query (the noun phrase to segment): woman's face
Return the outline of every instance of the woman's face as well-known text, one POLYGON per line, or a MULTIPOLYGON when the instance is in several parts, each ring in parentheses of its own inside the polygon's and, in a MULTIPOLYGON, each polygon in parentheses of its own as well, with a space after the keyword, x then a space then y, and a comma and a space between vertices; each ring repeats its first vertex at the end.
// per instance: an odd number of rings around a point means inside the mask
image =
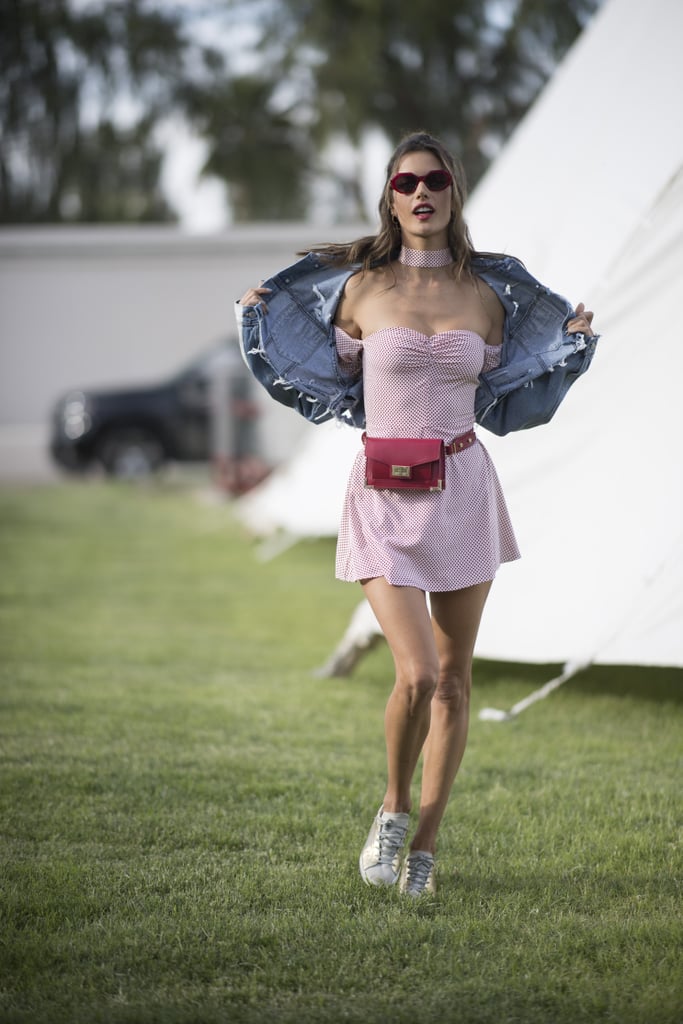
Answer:
MULTIPOLYGON (((422 240, 418 247, 424 248, 424 240, 429 240, 429 247, 434 248, 447 245, 447 231, 451 218, 452 185, 440 191, 430 191, 422 180, 412 194, 404 194, 391 190, 390 197, 392 214, 398 219, 404 243, 410 247, 411 241, 422 240)), ((420 177, 432 171, 445 169, 435 154, 428 151, 418 151, 404 155, 395 170, 393 174, 410 172, 420 177)))

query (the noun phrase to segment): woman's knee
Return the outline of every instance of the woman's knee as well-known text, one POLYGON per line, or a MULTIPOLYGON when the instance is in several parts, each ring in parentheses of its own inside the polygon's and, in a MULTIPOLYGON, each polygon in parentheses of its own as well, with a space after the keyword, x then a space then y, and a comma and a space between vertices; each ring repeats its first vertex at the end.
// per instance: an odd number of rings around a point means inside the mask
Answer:
POLYGON ((456 713, 469 706, 472 684, 471 670, 442 669, 439 674, 438 682, 435 689, 434 698, 449 709, 456 713))
POLYGON ((425 703, 429 703, 437 691, 439 679, 438 667, 427 664, 415 664, 399 669, 396 680, 396 689, 403 693, 408 699, 411 710, 425 703))

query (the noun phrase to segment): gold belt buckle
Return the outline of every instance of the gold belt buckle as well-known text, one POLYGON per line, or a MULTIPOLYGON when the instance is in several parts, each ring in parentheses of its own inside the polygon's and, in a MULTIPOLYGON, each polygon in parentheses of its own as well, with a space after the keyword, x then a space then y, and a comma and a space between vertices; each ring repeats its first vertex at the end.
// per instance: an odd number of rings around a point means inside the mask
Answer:
POLYGON ((393 465, 391 467, 391 478, 410 478, 411 474, 411 466, 393 465))

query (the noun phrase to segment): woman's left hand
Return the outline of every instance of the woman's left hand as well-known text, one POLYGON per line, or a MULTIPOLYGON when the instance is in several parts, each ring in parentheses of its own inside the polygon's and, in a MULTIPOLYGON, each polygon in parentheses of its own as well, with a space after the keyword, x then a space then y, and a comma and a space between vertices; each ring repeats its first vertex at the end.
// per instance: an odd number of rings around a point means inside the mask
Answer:
POLYGON ((567 333, 581 333, 589 337, 593 336, 592 324, 594 313, 585 309, 584 303, 579 303, 575 310, 575 316, 567 323, 567 333))

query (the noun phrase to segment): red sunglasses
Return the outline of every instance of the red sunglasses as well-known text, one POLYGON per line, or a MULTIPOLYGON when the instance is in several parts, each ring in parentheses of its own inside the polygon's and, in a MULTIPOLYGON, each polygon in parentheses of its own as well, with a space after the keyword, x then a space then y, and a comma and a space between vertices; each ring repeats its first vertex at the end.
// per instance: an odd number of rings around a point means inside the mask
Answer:
POLYGON ((424 182, 428 190, 434 192, 443 191, 452 184, 452 176, 446 169, 432 170, 425 175, 421 176, 408 172, 402 172, 395 175, 389 180, 390 187, 395 191, 405 195, 414 194, 420 182, 424 182))

